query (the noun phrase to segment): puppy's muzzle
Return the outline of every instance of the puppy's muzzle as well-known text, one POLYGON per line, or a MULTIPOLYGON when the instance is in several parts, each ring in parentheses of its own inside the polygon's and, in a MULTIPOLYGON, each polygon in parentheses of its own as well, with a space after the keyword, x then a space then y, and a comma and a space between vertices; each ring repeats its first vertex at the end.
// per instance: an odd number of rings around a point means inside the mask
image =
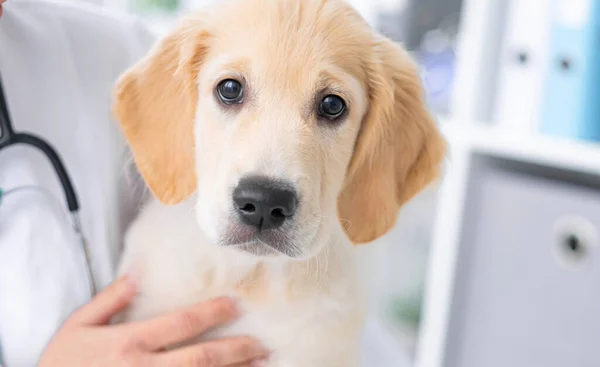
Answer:
POLYGON ((296 191, 290 183, 283 181, 260 176, 242 178, 234 190, 232 197, 235 209, 242 221, 246 224, 255 228, 260 231, 279 228, 285 222, 290 220, 296 212, 298 204, 298 196, 296 191))

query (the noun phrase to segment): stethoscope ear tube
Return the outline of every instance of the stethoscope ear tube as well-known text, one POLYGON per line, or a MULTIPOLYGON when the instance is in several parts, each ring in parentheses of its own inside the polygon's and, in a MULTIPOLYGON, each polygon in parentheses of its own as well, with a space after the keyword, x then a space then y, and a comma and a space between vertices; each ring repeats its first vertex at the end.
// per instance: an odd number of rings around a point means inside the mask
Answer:
POLYGON ((63 188, 65 195, 69 211, 73 213, 79 210, 79 205, 76 193, 66 169, 58 153, 44 140, 32 134, 16 133, 11 122, 6 99, 4 93, 2 79, 0 74, 0 150, 11 145, 24 144, 35 147, 43 152, 45 156, 49 159, 57 174, 63 188))
POLYGON ((0 74, 0 149, 7 145, 12 135, 14 135, 14 131, 13 131, 8 110, 7 102, 4 94, 1 76, 0 74))

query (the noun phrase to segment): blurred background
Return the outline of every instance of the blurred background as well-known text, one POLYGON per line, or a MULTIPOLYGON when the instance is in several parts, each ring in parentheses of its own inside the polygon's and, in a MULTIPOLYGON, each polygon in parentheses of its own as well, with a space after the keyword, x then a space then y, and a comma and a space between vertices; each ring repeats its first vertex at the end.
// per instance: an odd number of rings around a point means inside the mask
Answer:
MULTIPOLYGON (((421 66, 428 100, 451 147, 442 182, 426 190, 402 209, 396 229, 378 243, 361 248, 373 317, 366 335, 368 348, 365 366, 477 367, 600 366, 600 353, 596 345, 600 337, 600 268, 595 230, 600 224, 600 102, 600 0, 350 0, 374 27, 409 48, 421 66)), ((157 32, 165 32, 181 13, 218 0, 88 0, 102 6, 139 15, 157 32)))

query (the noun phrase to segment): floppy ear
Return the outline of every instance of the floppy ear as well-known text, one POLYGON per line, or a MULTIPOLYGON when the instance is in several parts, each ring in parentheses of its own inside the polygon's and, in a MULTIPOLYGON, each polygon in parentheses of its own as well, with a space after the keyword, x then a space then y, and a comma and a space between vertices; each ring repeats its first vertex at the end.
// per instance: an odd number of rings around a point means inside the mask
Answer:
POLYGON ((148 55, 121 76, 116 85, 115 113, 133 153, 137 166, 153 194, 164 204, 175 204, 185 199, 195 191, 196 183, 194 156, 194 138, 193 127, 198 95, 196 82, 202 60, 206 52, 208 33, 197 19, 187 19, 164 39, 158 43, 148 55))
POLYGON ((394 226, 400 207, 420 191, 438 176, 442 159, 445 153, 445 142, 441 136, 432 117, 427 110, 424 100, 424 94, 416 66, 405 51, 388 39, 383 38, 376 41, 373 59, 367 71, 370 105, 357 139, 354 152, 345 181, 344 188, 338 200, 338 214, 349 238, 356 244, 370 242, 383 235, 394 226))

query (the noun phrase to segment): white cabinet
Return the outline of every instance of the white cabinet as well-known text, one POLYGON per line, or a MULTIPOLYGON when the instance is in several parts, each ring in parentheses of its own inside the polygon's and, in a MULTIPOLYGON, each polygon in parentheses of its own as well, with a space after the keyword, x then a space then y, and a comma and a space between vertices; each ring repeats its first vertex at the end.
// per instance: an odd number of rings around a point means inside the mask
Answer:
POLYGON ((538 137, 520 137, 489 127, 456 127, 445 129, 451 146, 449 168, 442 186, 430 259, 423 325, 417 360, 417 367, 561 367, 566 366, 591 367, 600 365, 600 351, 597 346, 600 335, 600 249, 596 241, 600 227, 600 146, 538 137))

